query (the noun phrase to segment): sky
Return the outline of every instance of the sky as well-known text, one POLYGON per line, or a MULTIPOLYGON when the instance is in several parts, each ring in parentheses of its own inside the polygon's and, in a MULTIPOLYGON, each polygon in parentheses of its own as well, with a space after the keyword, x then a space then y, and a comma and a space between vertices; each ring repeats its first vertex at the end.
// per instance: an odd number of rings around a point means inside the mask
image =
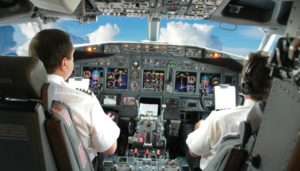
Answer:
MULTIPOLYGON (((184 44, 195 45, 223 51, 241 56, 246 56, 249 52, 257 50, 264 35, 264 33, 261 29, 256 27, 242 26, 225 25, 218 22, 213 22, 206 20, 175 20, 161 19, 160 28, 159 42, 163 42, 171 44, 184 44)), ((59 28, 69 33, 74 44, 90 43, 94 44, 97 43, 113 41, 126 41, 145 42, 148 38, 147 32, 148 28, 148 22, 147 18, 122 17, 118 16, 103 16, 97 17, 97 21, 82 24, 74 20, 63 20, 45 25, 44 28, 59 28)), ((28 45, 31 39, 37 33, 30 23, 21 24, 10 26, 0 26, 0 55, 9 55, 28 56, 28 45)))

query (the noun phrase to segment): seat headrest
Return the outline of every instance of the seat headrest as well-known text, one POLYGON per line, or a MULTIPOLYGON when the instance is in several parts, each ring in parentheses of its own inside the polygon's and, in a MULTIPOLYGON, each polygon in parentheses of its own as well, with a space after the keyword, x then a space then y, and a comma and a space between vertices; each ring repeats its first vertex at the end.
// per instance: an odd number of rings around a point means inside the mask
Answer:
POLYGON ((30 57, 12 57, 0 56, 0 97, 18 98, 23 99, 41 99, 41 89, 44 84, 47 83, 47 74, 44 66, 42 62, 38 58, 30 57))
POLYGON ((246 121, 250 124, 252 132, 256 134, 258 131, 263 118, 263 114, 265 106, 265 102, 257 102, 250 111, 246 119, 246 121))

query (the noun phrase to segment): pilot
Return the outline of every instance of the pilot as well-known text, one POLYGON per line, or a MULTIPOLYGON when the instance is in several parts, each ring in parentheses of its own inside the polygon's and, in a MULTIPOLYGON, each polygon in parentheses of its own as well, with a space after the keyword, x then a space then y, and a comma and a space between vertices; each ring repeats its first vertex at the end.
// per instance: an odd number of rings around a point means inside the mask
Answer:
POLYGON ((244 104, 231 109, 216 111, 212 111, 208 117, 204 120, 201 120, 195 124, 195 130, 189 134, 186 140, 186 143, 189 149, 189 153, 194 157, 201 156, 200 167, 203 170, 208 164, 215 154, 216 150, 219 145, 220 141, 225 135, 232 134, 237 134, 239 131, 239 125, 241 121, 245 121, 249 112, 253 108, 256 103, 266 100, 268 96, 271 85, 271 77, 269 76, 270 70, 266 65, 267 61, 267 53, 262 51, 257 51, 259 52, 249 54, 249 59, 245 65, 242 74, 242 78, 241 83, 245 100, 244 104))
POLYGON ((29 45, 29 55, 35 57, 39 57, 44 64, 48 75, 48 81, 51 83, 58 84, 54 95, 54 99, 65 103, 70 106, 73 117, 74 124, 79 134, 81 140, 88 153, 90 158, 93 163, 95 170, 99 170, 99 158, 97 155, 98 152, 102 152, 105 154, 110 155, 114 154, 117 147, 117 139, 120 133, 120 129, 110 116, 106 115, 97 98, 93 93, 86 93, 72 88, 66 81, 71 74, 74 66, 73 55, 74 51, 72 43, 68 34, 58 29, 47 29, 41 31, 34 36, 29 45))

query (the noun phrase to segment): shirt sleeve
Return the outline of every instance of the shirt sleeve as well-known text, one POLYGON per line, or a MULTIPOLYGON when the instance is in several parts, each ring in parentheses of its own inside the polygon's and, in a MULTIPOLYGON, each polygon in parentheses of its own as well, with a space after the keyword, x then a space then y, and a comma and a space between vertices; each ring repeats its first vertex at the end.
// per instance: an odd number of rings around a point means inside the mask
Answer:
POLYGON ((186 143, 190 150, 191 151, 197 155, 199 156, 208 154, 213 145, 213 144, 215 141, 215 139, 219 133, 220 130, 216 127, 218 127, 216 123, 215 121, 214 123, 213 111, 206 119, 201 121, 200 123, 200 127, 189 134, 186 140, 186 143))
POLYGON ((109 117, 106 115, 101 106, 99 103, 98 99, 93 95, 93 105, 91 113, 92 129, 91 140, 92 138, 92 147, 99 152, 103 152, 107 150, 115 143, 119 136, 120 132, 120 130, 116 123, 109 117))

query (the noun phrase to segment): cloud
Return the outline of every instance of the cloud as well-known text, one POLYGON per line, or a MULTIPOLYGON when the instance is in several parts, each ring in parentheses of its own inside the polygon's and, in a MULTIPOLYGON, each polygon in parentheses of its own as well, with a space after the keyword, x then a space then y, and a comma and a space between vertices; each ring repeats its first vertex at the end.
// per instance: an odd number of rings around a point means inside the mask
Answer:
POLYGON ((119 34, 120 32, 120 28, 115 24, 113 25, 109 23, 105 24, 107 25, 101 26, 95 31, 91 33, 87 34, 87 36, 89 40, 90 43, 98 43, 103 42, 110 41, 114 40, 115 36, 119 34))
POLYGON ((211 32, 213 28, 213 26, 212 25, 202 24, 192 24, 181 22, 168 22, 166 28, 161 28, 160 33, 159 41, 166 42, 173 44, 194 44, 207 47, 209 46, 209 42, 213 41, 211 39, 210 41, 211 36, 211 32))
MULTIPOLYGON (((22 56, 27 56, 29 55, 28 51, 28 47, 31 40, 38 31, 39 33, 39 30, 36 30, 37 28, 38 27, 34 28, 32 24, 33 23, 26 23, 22 24, 19 24, 18 26, 21 32, 25 37, 25 43, 19 46, 16 50, 17 55, 22 56)), ((52 28, 53 24, 54 23, 50 23, 48 24, 44 24, 42 25, 43 29, 45 29, 52 28)))
POLYGON ((240 31, 240 35, 245 36, 249 38, 256 39, 262 39, 265 34, 265 32, 260 28, 254 27, 252 28, 251 28, 240 31))
POLYGON ((19 27, 21 32, 25 37, 26 40, 24 44, 20 45, 16 50, 17 55, 22 56, 27 56, 29 55, 28 50, 28 48, 30 41, 32 38, 36 33, 34 28, 31 23, 27 23, 25 24, 19 24, 18 27, 19 27))
POLYGON ((25 24, 20 24, 19 26, 21 30, 21 32, 27 37, 25 38, 31 39, 36 33, 34 28, 31 23, 27 23, 25 24))

